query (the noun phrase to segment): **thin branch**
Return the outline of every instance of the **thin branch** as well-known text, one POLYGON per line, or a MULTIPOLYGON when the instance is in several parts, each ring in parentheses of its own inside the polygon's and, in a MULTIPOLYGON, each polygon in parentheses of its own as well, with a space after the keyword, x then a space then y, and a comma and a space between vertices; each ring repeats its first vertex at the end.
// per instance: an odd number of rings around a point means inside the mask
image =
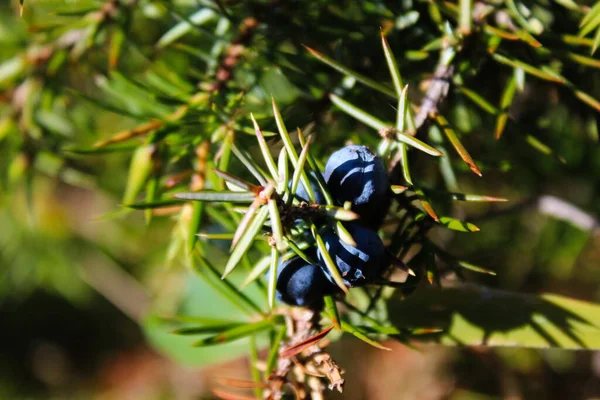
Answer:
POLYGON ((424 98, 418 112, 415 117, 415 125, 418 132, 422 126, 423 127, 428 117, 437 113, 439 104, 443 102, 447 96, 450 85, 450 79, 452 76, 454 69, 454 65, 446 65, 446 63, 440 63, 436 68, 424 98))
POLYGON ((571 223, 573 225, 585 231, 594 231, 600 228, 600 221, 592 215, 573 204, 563 199, 550 195, 539 195, 520 202, 510 207, 488 213, 471 219, 475 222, 484 221, 507 215, 532 209, 548 216, 571 223))

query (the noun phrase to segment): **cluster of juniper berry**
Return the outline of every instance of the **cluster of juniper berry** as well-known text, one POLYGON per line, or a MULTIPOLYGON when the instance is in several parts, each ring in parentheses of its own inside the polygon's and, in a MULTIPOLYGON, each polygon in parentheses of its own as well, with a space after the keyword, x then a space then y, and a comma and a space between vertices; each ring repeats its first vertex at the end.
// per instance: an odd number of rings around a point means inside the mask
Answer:
MULTIPOLYGON (((361 286, 379 277, 386 262, 386 254, 384 246, 375 229, 381 225, 389 206, 389 188, 387 172, 383 161, 365 146, 349 145, 333 153, 326 164, 324 175, 327 188, 333 199, 339 206, 350 201, 352 210, 361 217, 357 220, 343 224, 356 243, 356 247, 344 243, 331 228, 326 228, 321 235, 330 256, 341 273, 344 283, 348 288, 361 286)), ((338 290, 319 250, 313 248, 308 251, 312 258, 315 254, 319 265, 311 265, 299 256, 280 262, 278 270, 276 289, 278 300, 290 305, 305 306, 314 306, 321 303, 323 296, 337 292, 338 290)), ((317 184, 311 184, 316 202, 320 204, 325 204, 324 196, 317 184)), ((295 196, 308 203, 308 195, 305 187, 300 183, 295 196)))

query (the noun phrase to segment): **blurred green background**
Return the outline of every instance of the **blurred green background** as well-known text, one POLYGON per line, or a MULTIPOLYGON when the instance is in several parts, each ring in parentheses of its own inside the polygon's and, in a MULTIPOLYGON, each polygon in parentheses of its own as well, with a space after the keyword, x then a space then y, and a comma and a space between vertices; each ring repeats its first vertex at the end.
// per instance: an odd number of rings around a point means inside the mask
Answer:
MULTIPOLYGON (((83 147, 139 124, 135 119, 112 113, 72 95, 66 88, 91 96, 102 96, 108 48, 102 45, 45 80, 46 90, 56 94, 35 118, 44 131, 54 132, 41 146, 33 167, 29 165, 27 144, 17 140, 21 127, 13 118, 19 54, 35 52, 55 34, 51 29, 71 19, 56 12, 58 7, 87 11, 99 6, 97 2, 27 1, 21 18, 17 1, 4 2, 0 8, 0 159, 3 174, 0 198, 0 399, 207 399, 220 378, 249 378, 246 341, 219 348, 199 351, 162 329, 155 318, 177 312, 190 315, 235 316, 237 312, 169 256, 174 221, 168 215, 145 225, 143 212, 123 212, 120 205, 127 178, 130 152, 69 156, 65 162, 61 152, 65 144, 83 147)), ((600 211, 600 152, 596 112, 585 107, 561 88, 542 81, 528 80, 525 92, 518 93, 510 113, 547 146, 540 152, 520 129, 508 130, 500 142, 493 139, 493 119, 456 94, 451 94, 449 116, 481 168, 484 178, 474 177, 458 159, 456 170, 462 191, 505 197, 511 202, 501 205, 459 205, 452 211, 482 228, 475 235, 435 229, 432 237, 455 255, 497 272, 496 277, 466 273, 470 280, 495 288, 533 294, 551 292, 600 304, 600 231, 597 218, 600 211)), ((241 86, 248 81, 257 110, 267 107, 270 93, 276 98, 290 127, 314 123, 315 147, 324 155, 351 139, 374 144, 377 138, 371 131, 343 115, 325 100, 325 93, 343 81, 341 76, 308 57, 297 44, 308 44, 375 78, 387 74, 378 41, 379 28, 388 19, 392 24, 389 40, 410 82, 418 82, 435 66, 435 58, 410 61, 408 50, 417 50, 431 38, 431 22, 425 18, 426 3, 406 1, 388 5, 383 2, 293 2, 256 2, 259 6, 239 10, 230 2, 223 2, 237 13, 256 11, 270 28, 254 39, 252 61, 245 62, 235 80, 241 86), (414 27, 415 11, 423 16, 414 27)), ((395 342, 386 343, 394 351, 385 353, 345 336, 331 345, 332 354, 346 370, 345 399, 600 399, 600 352, 421 345, 418 352, 395 342)), ((151 58, 153 71, 160 73, 192 71, 205 67, 202 50, 213 38, 202 30, 189 33, 186 51, 165 50, 159 54, 151 47, 181 18, 163 3, 150 1, 139 4, 131 16, 131 41, 137 43, 122 52, 118 70, 129 75, 145 69, 151 58)), ((346 96, 383 119, 393 119, 395 106, 387 98, 346 82, 346 96)), ((508 72, 488 63, 468 82, 495 102, 508 72)), ((565 65, 563 72, 578 85, 599 98, 600 80, 596 69, 565 65)), ((416 155, 413 168, 427 185, 439 185, 438 164, 416 155)), ((549 24, 558 32, 577 29, 577 18, 558 10, 549 24)), ((172 2, 182 14, 189 15, 204 2, 172 2)), ((215 23, 204 28, 217 36, 220 28, 215 23)), ((222 37, 232 40, 226 28, 222 37)))

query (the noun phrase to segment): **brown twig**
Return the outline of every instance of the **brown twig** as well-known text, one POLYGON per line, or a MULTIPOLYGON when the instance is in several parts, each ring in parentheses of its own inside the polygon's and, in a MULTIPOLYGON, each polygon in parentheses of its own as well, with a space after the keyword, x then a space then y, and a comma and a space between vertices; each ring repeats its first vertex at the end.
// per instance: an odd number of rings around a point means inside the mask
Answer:
POLYGON ((222 55, 216 71, 214 81, 206 87, 206 91, 211 92, 219 92, 233 76, 233 71, 239 63, 244 52, 244 48, 251 40, 258 25, 258 21, 253 17, 247 17, 242 22, 240 26, 238 35, 234 39, 227 47, 222 55))
MULTIPOLYGON (((439 105, 446 99, 450 86, 451 78, 454 71, 453 64, 442 63, 437 66, 429 85, 417 114, 414 119, 415 125, 415 130, 412 134, 416 135, 424 130, 427 125, 426 123, 428 119, 436 115, 439 105)), ((392 183, 398 182, 401 175, 401 166, 402 151, 398 151, 390 163, 390 175, 392 179, 392 183)))
POLYGON ((563 199, 550 195, 539 195, 514 204, 513 206, 504 208, 499 210, 495 210, 483 215, 470 219, 476 222, 481 222, 508 215, 525 211, 531 209, 548 216, 568 222, 582 230, 596 232, 600 229, 600 221, 592 215, 583 210, 577 206, 563 199))
MULTIPOLYGON (((324 398, 323 393, 327 387, 322 378, 328 379, 330 389, 337 388, 341 393, 344 382, 341 370, 326 351, 318 345, 318 340, 312 342, 311 346, 305 347, 301 346, 302 343, 311 342, 311 338, 319 337, 320 328, 318 323, 319 313, 311 310, 293 308, 286 319, 288 327, 287 335, 289 339, 281 344, 281 349, 291 349, 298 345, 302 348, 299 353, 293 352, 294 357, 280 357, 275 370, 268 378, 270 389, 265 391, 265 399, 273 400, 282 399, 284 387, 293 387, 297 398, 305 398, 304 388, 310 390, 312 399, 324 398)), ((327 334, 330 329, 320 332, 327 334)))
POLYGON ((450 79, 452 76, 454 69, 453 64, 440 63, 436 68, 418 112, 415 116, 415 125, 418 131, 423 126, 428 118, 437 113, 439 104, 443 102, 447 96, 450 85, 450 79))

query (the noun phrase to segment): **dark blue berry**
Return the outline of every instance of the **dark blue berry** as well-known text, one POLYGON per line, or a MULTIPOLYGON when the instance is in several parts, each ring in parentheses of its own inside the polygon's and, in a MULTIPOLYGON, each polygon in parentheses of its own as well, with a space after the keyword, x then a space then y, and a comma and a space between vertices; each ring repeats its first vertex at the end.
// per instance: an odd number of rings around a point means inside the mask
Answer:
POLYGON ((324 176, 329 192, 338 204, 342 205, 347 201, 352 202, 352 210, 358 213, 361 217, 361 222, 368 226, 375 227, 381 222, 389 206, 389 186, 387 172, 384 164, 380 158, 365 146, 351 145, 343 148, 333 153, 326 164, 324 176))
MULTIPOLYGON (((322 191, 318 183, 314 172, 312 172, 307 176, 310 181, 311 187, 315 196, 315 204, 326 204, 324 196, 322 191)), ((300 181, 297 186, 295 196, 301 201, 305 202, 310 203, 310 199, 303 183, 300 181)), ((290 180, 288 183, 288 188, 291 188, 292 181, 290 180)))
MULTIPOLYGON (((357 223, 345 224, 345 226, 357 244, 356 248, 341 241, 337 235, 332 231, 326 231, 322 236, 324 242, 330 256, 339 270, 346 286, 351 287, 360 286, 370 282, 379 277, 386 262, 386 257, 384 245, 376 232, 357 223)), ((321 252, 318 250, 318 259, 321 266, 327 277, 332 282, 334 281, 324 262, 321 252)))
POLYGON ((302 306, 308 306, 317 304, 322 301, 323 296, 332 293, 334 288, 332 284, 325 276, 322 269, 318 266, 309 264, 300 257, 296 256, 288 260, 279 263, 276 287, 276 296, 278 300, 289 305, 302 306))

